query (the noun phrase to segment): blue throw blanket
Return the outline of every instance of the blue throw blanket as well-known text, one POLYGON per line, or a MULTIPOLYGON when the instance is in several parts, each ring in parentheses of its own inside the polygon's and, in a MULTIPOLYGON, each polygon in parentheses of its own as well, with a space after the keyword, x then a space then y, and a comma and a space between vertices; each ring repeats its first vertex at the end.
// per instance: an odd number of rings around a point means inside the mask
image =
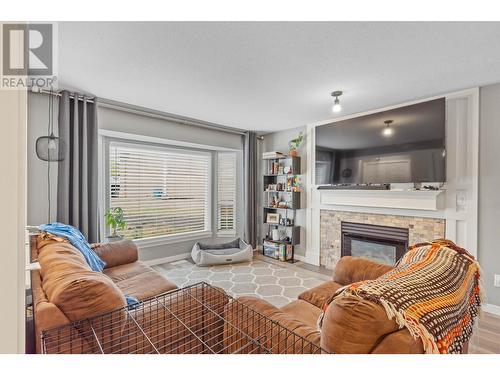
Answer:
POLYGON ((135 297, 126 294, 123 296, 125 296, 127 304, 130 308, 130 306, 135 307, 133 306, 139 303, 139 300, 135 297))
POLYGON ((80 251, 93 271, 102 272, 106 264, 91 248, 84 235, 76 228, 72 226, 56 222, 52 223, 46 224, 40 226, 39 229, 49 233, 66 239, 76 248, 80 251))

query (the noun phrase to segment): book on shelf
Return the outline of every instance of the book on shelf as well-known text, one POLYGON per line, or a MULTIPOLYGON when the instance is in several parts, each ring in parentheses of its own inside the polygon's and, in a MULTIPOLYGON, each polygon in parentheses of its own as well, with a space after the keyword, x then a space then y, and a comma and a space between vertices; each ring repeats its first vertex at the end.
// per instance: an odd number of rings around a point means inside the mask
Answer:
POLYGON ((263 245, 263 249, 264 255, 277 259, 278 259, 279 255, 279 248, 278 244, 270 241, 264 241, 263 245))
POLYGON ((286 244, 280 244, 279 247, 279 260, 282 261, 286 261, 286 244))
POLYGON ((293 259, 293 245, 286 244, 284 243, 280 243, 269 241, 264 240, 263 245, 263 251, 264 255, 268 256, 281 261, 287 261, 293 259))
POLYGON ((288 245, 287 243, 286 248, 286 260, 291 260, 293 257, 293 245, 288 245))
POLYGON ((265 159, 269 159, 282 158, 286 157, 286 154, 276 151, 272 151, 268 152, 264 152, 262 155, 262 158, 265 159))

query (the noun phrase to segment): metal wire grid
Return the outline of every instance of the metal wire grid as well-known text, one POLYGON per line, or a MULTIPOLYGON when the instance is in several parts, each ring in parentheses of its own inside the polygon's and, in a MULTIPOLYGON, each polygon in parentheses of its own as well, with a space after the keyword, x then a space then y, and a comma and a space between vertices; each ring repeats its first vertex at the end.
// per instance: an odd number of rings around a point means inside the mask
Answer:
POLYGON ((324 352, 314 343, 304 338, 229 296, 221 290, 203 282, 149 299, 131 307, 119 309, 112 312, 45 331, 41 335, 42 352, 48 354, 74 354, 78 353, 113 354, 223 354, 229 353, 258 354, 287 353, 291 354, 324 352))

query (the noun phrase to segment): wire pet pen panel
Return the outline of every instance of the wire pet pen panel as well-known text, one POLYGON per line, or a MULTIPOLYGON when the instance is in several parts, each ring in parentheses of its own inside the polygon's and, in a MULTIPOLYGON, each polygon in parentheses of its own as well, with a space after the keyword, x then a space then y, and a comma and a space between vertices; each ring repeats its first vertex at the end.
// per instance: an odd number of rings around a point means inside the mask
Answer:
POLYGON ((240 353, 244 354, 301 353, 319 353, 323 351, 316 344, 300 336, 252 309, 228 296, 224 292, 205 283, 199 283, 192 286, 176 290, 140 303, 133 308, 125 308, 49 330, 42 333, 42 352, 48 354, 75 354, 79 353, 110 354, 219 354, 240 353))

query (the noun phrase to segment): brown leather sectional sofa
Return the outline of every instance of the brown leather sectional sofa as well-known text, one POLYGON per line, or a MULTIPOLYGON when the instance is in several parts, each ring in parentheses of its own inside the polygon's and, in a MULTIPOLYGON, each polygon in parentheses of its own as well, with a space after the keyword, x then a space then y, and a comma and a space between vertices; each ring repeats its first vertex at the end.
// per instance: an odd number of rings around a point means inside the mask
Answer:
POLYGON ((32 259, 39 262, 41 268, 31 272, 36 344, 37 353, 40 353, 40 338, 43 331, 79 320, 97 315, 126 306, 125 294, 131 295, 142 300, 176 289, 176 285, 170 282, 150 267, 139 261, 137 248, 132 241, 123 241, 106 244, 94 244, 94 251, 108 264, 102 273, 93 272, 79 251, 70 244, 53 240, 46 240, 36 237, 32 244, 32 259))
MULTIPOLYGON (((94 250, 107 264, 103 274, 91 271, 81 253, 68 243, 37 239, 31 256, 40 262, 41 269, 32 271, 32 282, 37 352, 41 351, 40 342, 41 332, 49 329, 94 316, 126 306, 124 294, 133 295, 142 301, 178 288, 151 268, 140 262, 135 244, 129 241, 95 245, 94 250)), ((361 258, 343 257, 336 266, 332 279, 302 293, 299 298, 280 309, 259 298, 251 297, 239 297, 238 301, 319 346, 329 353, 424 353, 421 341, 412 337, 406 328, 400 328, 394 320, 390 320, 381 306, 373 302, 343 297, 326 306, 335 292, 340 288, 354 282, 376 278, 390 270, 390 266, 375 263, 361 258), (322 328, 318 330, 317 322, 326 305, 322 328)), ((242 316, 223 293, 216 299, 217 313, 197 312, 195 305, 191 306, 189 301, 180 301, 169 308, 192 311, 192 330, 203 329, 208 323, 212 325, 224 316, 223 329, 216 330, 211 340, 226 340, 239 334, 240 330, 272 349, 273 353, 287 353, 308 352, 308 348, 296 348, 296 342, 291 342, 286 332, 269 326, 269 321, 263 323, 258 314, 242 316)), ((143 322, 145 329, 152 332, 163 352, 182 353, 202 353, 204 348, 195 342, 173 341, 167 331, 178 331, 181 336, 184 328, 168 314, 150 309, 146 306, 138 316, 143 322)), ((131 349, 129 343, 138 341, 136 335, 122 340, 125 330, 122 326, 119 332, 110 332, 108 343, 111 352, 128 353, 147 353, 151 351, 147 344, 131 349)), ((72 343, 79 348, 69 352, 93 352, 83 338, 80 343, 72 343)))

